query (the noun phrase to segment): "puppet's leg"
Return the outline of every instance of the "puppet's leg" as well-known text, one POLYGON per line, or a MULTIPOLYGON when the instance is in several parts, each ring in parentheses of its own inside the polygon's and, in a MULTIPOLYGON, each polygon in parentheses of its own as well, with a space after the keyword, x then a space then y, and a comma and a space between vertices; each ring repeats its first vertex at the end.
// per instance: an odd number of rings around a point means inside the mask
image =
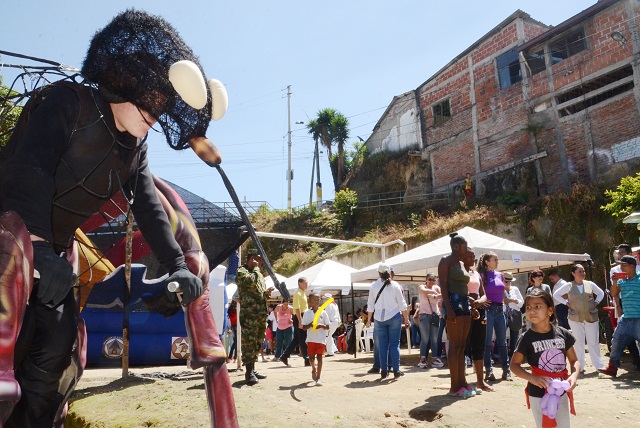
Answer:
POLYGON ((15 404, 21 398, 21 390, 14 376, 14 355, 16 340, 20 330, 26 306, 33 282, 33 253, 28 232, 18 215, 14 212, 5 212, 0 215, 0 428, 11 413, 15 404))
POLYGON ((209 287, 206 287, 202 295, 197 299, 188 305, 185 315, 187 330, 190 340, 190 366, 195 369, 204 366, 205 383, 210 413, 211 426, 216 428, 225 427, 233 428, 238 426, 232 388, 225 363, 226 359, 226 353, 218 334, 209 304, 209 287))

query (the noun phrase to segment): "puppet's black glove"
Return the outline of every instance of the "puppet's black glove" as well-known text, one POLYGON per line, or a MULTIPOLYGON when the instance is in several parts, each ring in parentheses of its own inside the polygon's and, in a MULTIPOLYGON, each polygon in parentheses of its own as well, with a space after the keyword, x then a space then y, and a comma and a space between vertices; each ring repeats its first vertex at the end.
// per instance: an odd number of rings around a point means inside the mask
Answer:
POLYGON ((34 253, 34 268, 39 272, 40 278, 38 284, 37 298, 42 303, 54 307, 64 300, 64 299, 70 291, 76 280, 72 267, 67 260, 57 255, 52 247, 49 243, 41 241, 32 242, 34 253))
MULTIPOLYGON (((171 282, 178 282, 182 294, 182 305, 185 306, 199 297, 202 293, 202 280, 193 274, 185 267, 176 271, 168 277, 167 284, 171 282)), ((176 298, 175 293, 167 291, 169 298, 174 302, 176 298)))

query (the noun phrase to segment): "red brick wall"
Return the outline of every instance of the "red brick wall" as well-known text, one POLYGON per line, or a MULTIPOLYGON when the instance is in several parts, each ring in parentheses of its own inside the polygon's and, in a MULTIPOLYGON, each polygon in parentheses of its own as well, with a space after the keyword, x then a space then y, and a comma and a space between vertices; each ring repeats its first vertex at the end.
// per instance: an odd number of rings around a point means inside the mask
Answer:
POLYGON ((467 172, 474 174, 475 172, 474 160, 473 139, 471 131, 468 131, 457 138, 442 148, 433 152, 433 158, 434 183, 434 187, 441 186, 464 178, 467 172))
POLYGON ((596 168, 599 176, 607 173, 613 161, 613 157, 611 151, 611 147, 616 144, 632 139, 640 135, 640 116, 635 105, 635 99, 632 93, 628 96, 599 108, 589 111, 590 124, 593 144, 596 157, 596 168))
POLYGON ((516 22, 514 21, 501 30, 500 32, 489 39, 471 53, 472 63, 475 65, 495 55, 495 53, 500 51, 513 44, 517 43, 519 38, 517 32, 516 22))
POLYGON ((563 189, 563 175, 564 171, 559 154, 558 141, 560 137, 555 129, 546 129, 538 133, 536 137, 538 151, 547 151, 547 156, 540 159, 540 163, 546 183, 546 188, 548 192, 552 193, 563 189))
POLYGON ((586 154, 586 148, 583 118, 579 115, 565 122, 561 123, 560 126, 568 160, 568 165, 569 177, 571 184, 582 182, 584 183, 589 182, 589 172, 586 154))
POLYGON ((511 134, 504 138, 481 145, 479 150, 480 156, 480 161, 481 169, 484 171, 494 168, 517 159, 521 159, 532 154, 532 152, 529 140, 529 136, 526 132, 522 131, 511 134))
POLYGON ((530 40, 542 34, 548 30, 548 28, 543 27, 536 23, 533 23, 528 21, 524 21, 523 24, 525 36, 525 40, 530 40))
MULTIPOLYGON (((527 80, 530 105, 525 98, 521 82, 499 91, 495 57, 506 49, 517 44, 519 39, 515 20, 469 53, 473 65, 478 133, 480 164, 483 171, 521 159, 534 153, 527 132, 523 130, 530 121, 540 121, 546 127, 538 133, 536 139, 539 151, 547 150, 548 156, 540 160, 549 192, 562 190, 564 186, 563 173, 568 173, 570 183, 590 181, 589 166, 585 138, 584 121, 588 119, 596 155, 609 159, 605 153, 615 144, 640 135, 640 120, 633 95, 602 106, 591 107, 587 115, 583 112, 559 121, 556 115, 550 110, 531 116, 527 106, 535 106, 539 97, 549 96, 548 75, 549 71, 556 92, 562 92, 563 88, 627 58, 632 54, 632 43, 628 24, 627 1, 621 1, 584 23, 587 49, 551 67, 548 72, 538 73, 527 80), (610 38, 612 31, 620 31, 627 39, 627 43, 621 46, 610 38), (559 149, 559 143, 564 143, 568 168, 563 171, 559 149)), ((438 187, 463 179, 466 172, 476 173, 474 165, 470 86, 467 56, 453 64, 421 88, 420 102, 425 118, 424 141, 428 147, 440 143, 439 147, 433 150, 434 168, 433 186, 438 187), (431 106, 448 97, 453 118, 441 125, 434 128, 431 106)), ((548 30, 532 22, 523 21, 525 40, 529 40, 548 30)), ((598 173, 606 168, 606 161, 597 156, 598 173)), ((640 11, 640 7, 634 4, 634 8, 640 11)), ((640 26, 640 17, 635 20, 640 26)))
POLYGON ((628 16, 626 12, 625 2, 623 1, 598 14, 589 21, 584 23, 585 36, 587 49, 551 67, 551 72, 553 76, 555 91, 561 90, 565 86, 587 77, 591 74, 627 58, 632 54, 630 35, 627 22, 628 16), (628 40, 625 45, 620 45, 609 36, 614 31, 620 31, 628 40))

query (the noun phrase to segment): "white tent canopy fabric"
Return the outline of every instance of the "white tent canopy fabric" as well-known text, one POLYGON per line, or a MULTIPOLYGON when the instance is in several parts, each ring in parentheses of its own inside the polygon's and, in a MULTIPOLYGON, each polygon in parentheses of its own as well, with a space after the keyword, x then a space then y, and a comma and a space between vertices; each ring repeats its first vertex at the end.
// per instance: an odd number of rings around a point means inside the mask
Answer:
MULTIPOLYGON (((286 279, 285 282, 287 288, 292 295, 298 288, 298 279, 301 277, 306 277, 309 283, 309 292, 326 293, 348 295, 351 290, 351 274, 357 271, 354 268, 331 260, 325 260, 303 271, 286 279)), ((275 290, 271 296, 280 295, 275 290)))
MULTIPOLYGON (((498 270, 516 273, 526 272, 536 269, 543 269, 586 261, 591 259, 589 254, 552 253, 543 251, 469 227, 465 227, 456 232, 467 240, 469 249, 473 250, 478 258, 484 253, 492 251, 498 255, 499 261, 498 270)), ((396 281, 408 283, 421 283, 428 272, 437 273, 438 264, 443 257, 451 253, 450 238, 448 235, 386 260, 385 263, 393 267, 396 281)), ((351 281, 356 282, 374 281, 379 277, 377 271, 378 264, 374 264, 355 272, 351 276, 351 281)))

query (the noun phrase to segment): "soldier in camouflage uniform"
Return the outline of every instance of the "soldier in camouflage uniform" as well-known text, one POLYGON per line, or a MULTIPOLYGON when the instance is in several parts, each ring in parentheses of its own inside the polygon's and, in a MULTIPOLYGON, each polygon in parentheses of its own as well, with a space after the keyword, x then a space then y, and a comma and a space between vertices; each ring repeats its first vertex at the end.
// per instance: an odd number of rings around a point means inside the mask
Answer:
POLYGON ((265 335, 265 330, 267 314, 267 299, 274 287, 267 289, 264 278, 260 271, 262 259, 255 250, 248 250, 246 263, 238 269, 236 277, 240 307, 241 342, 242 358, 246 368, 245 379, 250 386, 258 383, 258 379, 263 379, 267 377, 255 371, 255 362, 265 335))

